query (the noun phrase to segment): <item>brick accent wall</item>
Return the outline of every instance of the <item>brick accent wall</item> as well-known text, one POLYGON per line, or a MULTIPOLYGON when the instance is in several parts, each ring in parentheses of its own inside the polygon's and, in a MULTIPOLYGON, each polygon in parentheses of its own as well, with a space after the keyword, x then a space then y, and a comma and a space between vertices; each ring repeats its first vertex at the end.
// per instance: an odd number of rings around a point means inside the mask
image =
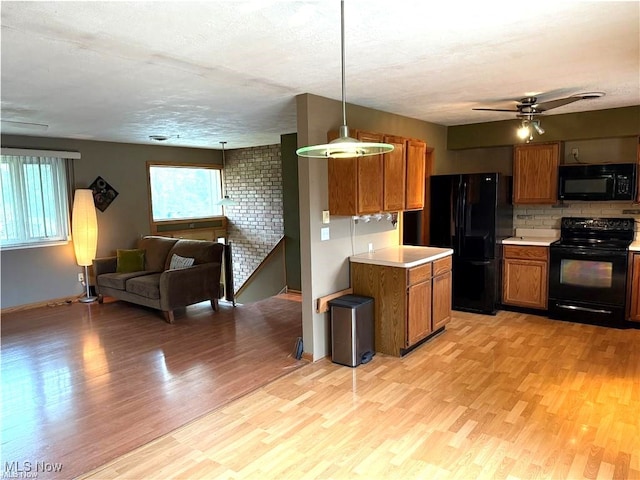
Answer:
POLYGON ((640 206, 636 204, 621 202, 576 202, 568 203, 562 207, 540 206, 514 206, 514 228, 531 228, 560 229, 560 219, 563 217, 609 217, 632 218, 636 219, 636 233, 640 228, 640 206))
POLYGON ((280 144, 225 151, 226 166, 225 177, 226 194, 240 205, 225 208, 229 223, 229 239, 232 245, 234 286, 236 292, 277 243, 284 234, 282 180, 282 166, 280 156, 280 144))

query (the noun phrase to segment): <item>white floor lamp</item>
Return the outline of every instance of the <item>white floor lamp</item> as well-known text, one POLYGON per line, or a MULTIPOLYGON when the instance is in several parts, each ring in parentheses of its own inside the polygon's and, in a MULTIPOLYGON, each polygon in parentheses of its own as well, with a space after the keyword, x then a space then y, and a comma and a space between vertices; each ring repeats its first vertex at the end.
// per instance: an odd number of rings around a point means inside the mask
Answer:
POLYGON ((92 262, 95 257, 97 248, 97 219, 92 189, 76 189, 74 197, 72 219, 72 231, 74 248, 77 262, 79 266, 84 266, 85 273, 86 297, 80 298, 80 302, 87 303, 95 301, 98 298, 90 295, 88 267, 92 262))

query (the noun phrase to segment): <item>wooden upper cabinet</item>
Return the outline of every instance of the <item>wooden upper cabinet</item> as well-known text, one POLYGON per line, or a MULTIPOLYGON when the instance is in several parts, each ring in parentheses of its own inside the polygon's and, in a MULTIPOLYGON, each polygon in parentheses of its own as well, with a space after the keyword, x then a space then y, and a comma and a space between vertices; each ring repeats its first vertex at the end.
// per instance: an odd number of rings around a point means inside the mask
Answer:
MULTIPOLYGON (((382 134, 360 130, 352 130, 350 136, 364 142, 386 142, 394 145, 394 150, 388 154, 346 158, 328 158, 328 176, 329 210, 331 214, 347 216, 420 209, 424 207, 426 143, 418 140, 408 140, 402 137, 382 134)), ((338 137, 338 131, 329 131, 328 142, 338 137)))
MULTIPOLYGON (((357 196, 358 206, 357 210, 358 214, 373 214, 383 211, 383 155, 372 155, 357 158, 357 196)), ((364 131, 356 130, 355 133, 357 139, 363 142, 372 142, 381 143, 383 140, 383 135, 364 131)))
POLYGON ((331 215, 354 215, 357 211, 357 200, 356 196, 357 188, 357 162, 352 158, 330 158, 328 161, 329 209, 331 215))
MULTIPOLYGON (((382 212, 382 198, 383 172, 382 155, 375 155, 366 157, 340 158, 328 158, 329 211, 333 215, 342 215, 347 216, 382 212)), ((381 142, 383 135, 354 130, 349 135, 365 142, 381 142)), ((338 137, 338 131, 329 131, 327 140, 331 141, 338 137)))
POLYGON ((383 196, 383 211, 403 211, 405 207, 406 169, 406 162, 405 158, 406 150, 406 139, 395 136, 384 136, 384 142, 394 146, 394 150, 383 156, 384 181, 383 196))
POLYGON ((636 185, 637 191, 637 202, 640 203, 640 137, 638 137, 637 158, 637 167, 636 171, 637 177, 636 185))
POLYGON ((407 166, 406 175, 406 186, 405 209, 410 210, 422 209, 424 207, 425 175, 426 143, 422 141, 410 139, 406 144, 406 162, 407 166))
POLYGON ((561 145, 558 141, 553 143, 518 145, 514 147, 513 182, 513 204, 555 204, 557 200, 558 174, 561 152, 561 145))

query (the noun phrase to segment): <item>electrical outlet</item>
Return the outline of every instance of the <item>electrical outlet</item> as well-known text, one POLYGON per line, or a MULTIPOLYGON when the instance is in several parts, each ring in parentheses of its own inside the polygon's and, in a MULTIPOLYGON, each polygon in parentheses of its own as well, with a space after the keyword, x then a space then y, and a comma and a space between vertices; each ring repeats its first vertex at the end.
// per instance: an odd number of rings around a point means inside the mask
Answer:
POLYGON ((83 283, 84 283, 84 274, 82 273, 78 273, 78 282, 83 283))

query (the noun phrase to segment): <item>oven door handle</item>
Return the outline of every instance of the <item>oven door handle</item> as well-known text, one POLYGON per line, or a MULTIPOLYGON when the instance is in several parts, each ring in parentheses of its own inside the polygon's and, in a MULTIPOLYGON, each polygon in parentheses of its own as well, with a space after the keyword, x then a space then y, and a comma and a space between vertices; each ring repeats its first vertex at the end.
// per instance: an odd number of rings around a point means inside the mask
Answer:
POLYGON ((567 247, 552 246, 550 250, 551 253, 557 255, 567 255, 569 258, 578 256, 585 257, 627 257, 627 250, 592 250, 583 250, 575 248, 567 247))
POLYGON ((569 310, 589 312, 592 313, 611 314, 612 312, 611 310, 601 309, 596 309, 578 306, 573 305, 569 305, 557 304, 556 307, 569 310))

